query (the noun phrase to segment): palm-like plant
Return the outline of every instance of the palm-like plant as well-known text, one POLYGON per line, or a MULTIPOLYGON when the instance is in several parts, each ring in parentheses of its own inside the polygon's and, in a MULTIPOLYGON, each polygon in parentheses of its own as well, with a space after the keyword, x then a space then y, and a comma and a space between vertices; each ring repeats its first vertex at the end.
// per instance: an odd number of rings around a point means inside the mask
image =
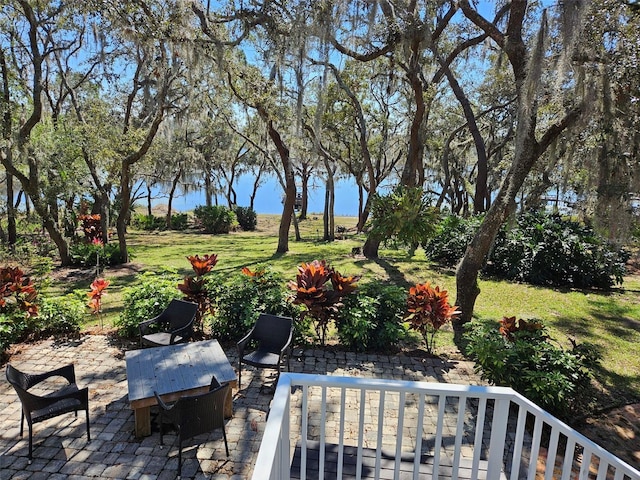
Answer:
POLYGON ((407 301, 408 315, 404 318, 410 322, 410 327, 420 333, 425 341, 426 347, 429 354, 433 354, 435 343, 435 336, 439 329, 456 315, 460 313, 457 306, 450 306, 448 299, 448 292, 445 290, 441 290, 439 286, 432 287, 429 281, 425 284, 417 284, 409 289, 409 293, 407 301))
POLYGON ((316 333, 321 345, 325 345, 328 325, 338 312, 338 308, 342 305, 341 301, 343 297, 357 289, 357 281, 361 278, 357 276, 345 277, 328 265, 326 261, 315 260, 310 263, 303 263, 299 266, 296 281, 289 282, 289 287, 295 291, 294 304, 300 304, 306 307, 303 316, 310 315, 314 321, 316 333))

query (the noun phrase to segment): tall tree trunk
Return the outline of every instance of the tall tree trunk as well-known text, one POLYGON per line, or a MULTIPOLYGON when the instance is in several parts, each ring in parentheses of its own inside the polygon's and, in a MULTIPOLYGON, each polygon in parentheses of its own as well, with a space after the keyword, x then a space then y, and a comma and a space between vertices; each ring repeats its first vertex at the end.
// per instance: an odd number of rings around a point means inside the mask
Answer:
POLYGON ((152 216, 152 193, 149 184, 146 184, 147 194, 146 196, 147 200, 147 216, 150 217, 152 216))
POLYGON ((461 314, 454 323, 457 337, 461 334, 463 324, 471 320, 476 299, 480 291, 477 280, 478 274, 484 263, 501 225, 515 209, 515 200, 527 176, 538 159, 563 131, 573 125, 583 112, 581 105, 565 113, 562 119, 548 128, 539 141, 536 138, 536 130, 538 109, 537 94, 541 71, 536 71, 536 67, 542 63, 544 56, 544 38, 546 34, 546 14, 543 13, 541 25, 535 45, 529 53, 522 37, 522 30, 528 2, 521 0, 512 2, 505 33, 481 16, 476 9, 471 6, 468 0, 460 0, 459 5, 466 17, 487 34, 504 50, 511 65, 515 81, 517 96, 517 124, 514 142, 515 146, 514 159, 505 177, 494 202, 489 209, 459 264, 456 273, 457 298, 456 303, 460 308, 461 314), (534 68, 529 71, 527 59, 534 68))
POLYGON ((308 187, 309 181, 309 176, 310 175, 306 174, 306 169, 303 169, 303 175, 301 175, 301 202, 299 219, 303 220, 307 219, 308 207, 308 197, 309 191, 308 187))
POLYGON ((129 263, 129 258, 126 240, 127 222, 131 199, 130 170, 129 165, 125 158, 121 163, 120 196, 120 207, 116 222, 116 228, 120 253, 120 256, 122 263, 129 263))
POLYGON ((327 178, 325 188, 325 200, 323 220, 323 225, 324 229, 323 236, 324 241, 335 241, 335 194, 334 170, 331 166, 328 160, 324 157, 324 163, 327 174, 327 178))
POLYGON ((267 125, 268 133, 278 152, 282 165, 284 176, 285 198, 279 229, 276 253, 282 254, 288 252, 288 237, 293 215, 295 215, 295 210, 296 188, 294 174, 289 154, 289 150, 269 116, 268 112, 261 106, 257 106, 258 113, 267 125))
POLYGON ((168 205, 166 217, 166 226, 167 230, 170 230, 172 226, 172 202, 176 192, 180 177, 181 177, 183 172, 182 167, 180 167, 172 182, 171 188, 169 194, 168 201, 168 205))
POLYGON ((7 205, 7 237, 9 248, 13 251, 14 248, 17 241, 16 210, 14 203, 14 197, 13 176, 7 170, 6 175, 6 183, 7 205))
POLYGON ((419 40, 414 40, 412 47, 412 52, 407 73, 407 77, 410 83, 415 103, 415 110, 411 124, 409 135, 409 147, 406 161, 401 178, 401 183, 408 187, 413 187, 419 185, 419 179, 423 177, 422 170, 422 166, 424 151, 424 126, 426 122, 426 106, 424 96, 424 87, 421 78, 420 59, 420 47, 419 40))

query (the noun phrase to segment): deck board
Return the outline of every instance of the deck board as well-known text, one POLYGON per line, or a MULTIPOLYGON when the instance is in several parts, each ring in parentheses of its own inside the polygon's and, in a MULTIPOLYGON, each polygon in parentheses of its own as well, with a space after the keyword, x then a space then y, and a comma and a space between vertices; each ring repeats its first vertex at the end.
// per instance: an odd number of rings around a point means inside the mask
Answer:
MULTIPOLYGON (((362 479, 377 478, 384 480, 390 480, 394 479, 396 463, 394 453, 390 453, 383 450, 381 455, 379 477, 376 477, 376 449, 362 448, 362 479)), ((307 441, 307 457, 306 480, 319 480, 319 461, 320 457, 319 442, 313 441, 307 441)), ((324 480, 336 479, 338 468, 338 444, 326 444, 324 468, 324 480)), ((355 479, 358 450, 356 446, 343 446, 343 466, 341 479, 355 479)), ((414 456, 410 453, 405 453, 401 455, 398 480, 413 480, 414 456)), ((291 479, 301 479, 301 447, 299 443, 295 449, 291 467, 291 479)), ((433 474, 433 456, 423 455, 420 462, 420 473, 419 478, 431 478, 433 474)), ((462 459, 459 464, 458 479, 471 479, 471 459, 462 459)), ((451 464, 447 464, 446 460, 441 455, 438 479, 447 479, 452 477, 453 469, 451 464)), ((481 461, 477 479, 486 479, 487 461, 481 461)), ((501 473, 501 479, 506 479, 505 475, 501 473)))

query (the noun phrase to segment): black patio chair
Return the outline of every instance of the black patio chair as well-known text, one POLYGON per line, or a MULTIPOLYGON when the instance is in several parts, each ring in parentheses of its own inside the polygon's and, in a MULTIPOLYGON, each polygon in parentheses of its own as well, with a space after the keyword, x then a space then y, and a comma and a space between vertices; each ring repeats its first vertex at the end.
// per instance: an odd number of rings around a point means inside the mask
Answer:
POLYGON ((193 334, 193 326, 198 308, 198 304, 177 299, 173 299, 167 307, 160 315, 139 324, 141 346, 163 346, 187 342, 190 340, 193 334))
POLYGON ((238 389, 241 389, 241 372, 243 363, 259 368, 277 370, 276 383, 279 377, 280 371, 286 358, 287 370, 290 370, 290 363, 291 345, 293 333, 293 318, 261 313, 259 316, 253 329, 237 343, 238 355, 238 389), (255 350, 245 354, 245 349, 250 342, 255 342, 256 346, 255 350))
POLYGON ((88 404, 88 388, 79 389, 76 384, 75 377, 74 365, 72 364, 41 374, 27 374, 20 371, 8 363, 6 369, 6 378, 16 391, 22 404, 22 411, 20 429, 20 436, 23 437, 24 421, 26 417, 29 430, 29 449, 28 462, 31 463, 33 456, 33 424, 48 419, 67 413, 75 412, 76 418, 79 410, 85 410, 86 416, 87 441, 90 441, 89 409, 88 404), (67 380, 68 384, 52 392, 42 395, 37 395, 27 390, 47 379, 58 376, 62 377, 67 380))
POLYGON ((203 394, 181 397, 171 405, 167 405, 154 390, 154 394, 160 408, 160 445, 164 445, 163 440, 163 423, 166 418, 177 430, 179 444, 178 469, 178 479, 181 475, 182 461, 182 442, 198 435, 210 432, 221 427, 227 456, 229 456, 229 452, 224 422, 224 407, 230 385, 226 384, 221 386, 213 376, 209 392, 203 394))

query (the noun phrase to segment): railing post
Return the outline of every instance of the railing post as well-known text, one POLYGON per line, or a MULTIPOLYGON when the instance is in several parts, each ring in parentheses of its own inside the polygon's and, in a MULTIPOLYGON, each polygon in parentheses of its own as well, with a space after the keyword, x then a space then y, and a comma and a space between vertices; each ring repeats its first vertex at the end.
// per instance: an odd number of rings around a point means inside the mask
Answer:
POLYGON ((489 455, 487 469, 487 479, 493 479, 500 478, 503 465, 503 459, 509 414, 510 400, 499 396, 494 403, 494 409, 490 433, 489 455))
MULTIPOLYGON (((278 479, 286 480, 290 479, 291 474, 290 469, 290 405, 291 397, 287 396, 285 411, 285 415, 283 416, 280 443, 280 458, 279 463, 280 463, 278 475, 278 479)), ((290 391, 289 387, 288 391, 290 391)))

